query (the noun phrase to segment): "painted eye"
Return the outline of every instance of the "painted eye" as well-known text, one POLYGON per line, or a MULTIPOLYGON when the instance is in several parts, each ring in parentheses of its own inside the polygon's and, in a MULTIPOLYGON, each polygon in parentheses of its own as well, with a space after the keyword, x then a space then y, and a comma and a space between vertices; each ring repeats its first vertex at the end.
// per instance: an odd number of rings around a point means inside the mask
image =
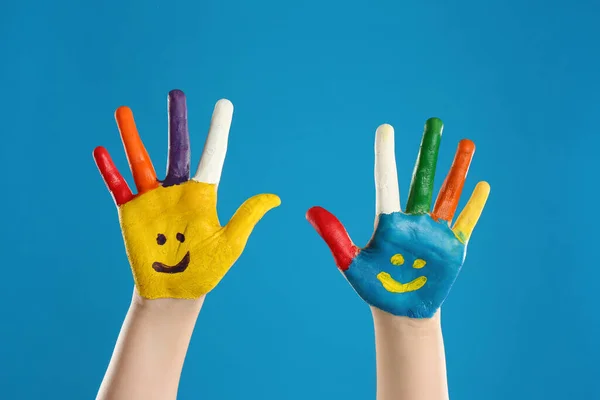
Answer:
POLYGON ((185 238, 184 234, 180 233, 177 233, 176 237, 178 241, 180 241, 182 244, 185 240, 185 238))
POLYGON ((413 264, 413 268, 418 269, 422 268, 426 265, 426 261, 422 259, 416 259, 413 264))
POLYGON ((164 234, 158 234, 156 240, 158 245, 163 245, 165 244, 167 239, 166 238, 164 234))
POLYGON ((400 254, 396 254, 391 257, 390 262, 394 265, 398 266, 403 265, 405 261, 403 256, 400 254))

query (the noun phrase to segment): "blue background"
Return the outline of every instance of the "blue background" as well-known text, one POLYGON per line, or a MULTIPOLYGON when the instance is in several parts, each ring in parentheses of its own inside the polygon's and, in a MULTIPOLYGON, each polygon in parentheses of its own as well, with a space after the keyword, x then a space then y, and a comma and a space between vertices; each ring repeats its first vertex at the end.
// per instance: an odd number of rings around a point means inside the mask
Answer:
POLYGON ((112 113, 122 103, 133 108, 141 134, 159 172, 164 171, 167 149, 166 93, 173 87, 187 92, 194 166, 198 160, 215 100, 226 96, 237 106, 219 196, 219 213, 225 222, 244 199, 257 192, 276 192, 284 202, 259 224, 242 258, 205 302, 190 347, 180 386, 180 399, 373 399, 375 391, 374 344, 370 312, 336 270, 328 250, 303 217, 310 205, 324 205, 339 216, 357 244, 365 244, 371 235, 374 215, 373 146, 375 128, 384 121, 394 125, 403 206, 425 119, 435 115, 446 122, 435 187, 439 188, 459 140, 468 136, 478 145, 461 205, 478 180, 488 180, 493 188, 490 199, 470 244, 466 264, 444 307, 443 319, 451 396, 455 399, 599 399, 600 348, 599 281, 597 235, 598 112, 599 108, 598 5, 590 1, 465 1, 449 6, 447 2, 367 1, 134 1, 3 1, 0 9, 1 167, 5 177, 2 192, 0 302, 0 397, 10 399, 93 399, 106 367, 131 296, 132 279, 122 245, 115 208, 91 158, 95 145, 107 146, 123 173, 128 172, 112 113))

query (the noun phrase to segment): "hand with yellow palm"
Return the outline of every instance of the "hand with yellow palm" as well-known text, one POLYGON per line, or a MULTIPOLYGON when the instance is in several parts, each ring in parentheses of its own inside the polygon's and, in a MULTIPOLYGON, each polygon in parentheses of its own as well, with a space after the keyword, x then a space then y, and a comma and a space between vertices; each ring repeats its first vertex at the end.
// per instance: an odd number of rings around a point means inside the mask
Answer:
POLYGON ((216 209, 217 189, 225 157, 233 110, 232 104, 227 100, 221 100, 216 104, 204 150, 195 176, 190 180, 190 142, 188 130, 186 101, 184 93, 174 89, 168 95, 169 129, 169 153, 167 175, 164 180, 159 181, 151 161, 138 134, 131 109, 124 107, 117 108, 115 116, 138 193, 134 195, 112 161, 106 149, 102 147, 95 148, 93 155, 102 176, 118 208, 119 218, 126 249, 137 289, 141 297, 148 299, 167 298, 195 299, 211 291, 220 281, 240 256, 254 227, 266 212, 280 204, 280 199, 274 194, 261 194, 250 198, 240 207, 225 226, 220 225, 216 209))

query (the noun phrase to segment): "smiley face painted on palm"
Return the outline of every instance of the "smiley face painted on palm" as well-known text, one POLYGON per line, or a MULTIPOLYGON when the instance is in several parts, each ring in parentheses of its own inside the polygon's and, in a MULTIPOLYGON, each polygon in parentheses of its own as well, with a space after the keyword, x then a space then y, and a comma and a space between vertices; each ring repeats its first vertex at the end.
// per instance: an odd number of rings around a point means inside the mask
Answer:
POLYGON ((104 180, 117 205, 124 242, 137 290, 141 296, 148 299, 169 298, 195 299, 211 291, 220 281, 242 253, 252 229, 267 211, 280 204, 279 198, 271 194, 261 194, 248 199, 236 212, 227 225, 221 227, 216 210, 217 189, 224 160, 233 107, 228 100, 220 100, 216 105, 201 161, 194 177, 190 179, 190 141, 188 129, 186 98, 181 90, 173 90, 168 95, 169 127, 169 152, 167 174, 164 180, 158 180, 153 166, 140 138, 130 108, 122 107, 116 111, 116 118, 138 193, 134 195, 112 161, 106 149, 99 147, 94 150, 94 158, 104 180))
POLYGON ((190 180, 173 186, 160 186, 135 198, 119 207, 119 213, 124 240, 136 284, 141 295, 146 298, 195 298, 210 291, 215 287, 238 257, 242 248, 233 244, 227 230, 219 224, 215 209, 216 205, 216 185, 190 180))
MULTIPOLYGON (((187 268, 189 264, 190 260, 190 254, 189 249, 176 265, 170 266, 165 264, 161 262, 156 261, 152 264, 152 268, 159 273, 179 273, 184 272, 187 268)), ((158 245, 163 246, 166 244, 167 240, 166 235, 159 233, 156 240, 158 245)), ((185 235, 181 233, 176 233, 176 239, 181 243, 185 243, 185 235)))
POLYGON ((349 282, 360 296, 369 304, 393 314, 416 318, 431 317, 444 301, 460 271, 467 249, 457 238, 445 222, 437 222, 427 215, 416 216, 397 213, 380 215, 378 224, 371 242, 361 250, 344 273, 349 282))
POLYGON ((376 137, 376 185, 377 193, 376 228, 369 243, 363 249, 354 245, 345 229, 333 214, 320 207, 312 207, 307 214, 307 218, 328 245, 340 270, 360 297, 370 305, 392 314, 414 318, 429 318, 433 316, 445 300, 460 271, 465 258, 467 243, 488 197, 490 185, 481 181, 476 187, 472 196, 452 228, 450 226, 465 180, 468 168, 475 149, 474 144, 467 139, 460 142, 452 167, 442 186, 434 208, 430 214, 434 174, 443 125, 440 120, 434 118, 427 121, 410 189, 405 213, 401 211, 395 164, 393 128, 384 124, 378 129, 376 137))

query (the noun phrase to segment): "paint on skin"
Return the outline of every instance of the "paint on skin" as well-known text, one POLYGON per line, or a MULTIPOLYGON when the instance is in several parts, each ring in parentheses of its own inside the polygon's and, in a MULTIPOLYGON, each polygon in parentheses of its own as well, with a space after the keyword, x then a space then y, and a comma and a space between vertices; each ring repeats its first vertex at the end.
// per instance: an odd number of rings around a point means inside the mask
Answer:
MULTIPOLYGON (((280 204, 279 196, 271 194, 255 195, 244 202, 225 226, 220 225, 216 210, 216 184, 189 179, 189 137, 185 107, 185 97, 181 91, 172 91, 169 95, 169 115, 170 139, 168 175, 161 187, 157 178, 154 169, 137 131, 131 110, 127 107, 120 107, 115 114, 127 156, 138 192, 135 196, 115 166, 108 152, 102 147, 96 147, 93 155, 101 175, 116 203, 127 254, 137 289, 141 296, 148 299, 169 298, 196 299, 212 290, 220 281, 241 254, 254 227, 266 212, 280 204)), ((231 111, 233 106, 227 101, 219 101, 221 105, 231 111)), ((230 113, 217 117, 217 122, 230 118, 230 113)), ((214 177, 216 170, 211 168, 214 177)))
MULTIPOLYGON (((156 240, 158 245, 163 245, 166 243, 167 239, 165 235, 161 233, 159 233, 156 240)), ((182 243, 185 242, 185 236, 181 233, 177 233, 176 235, 176 239, 180 242, 182 243)))
POLYGON ((317 232, 325 241, 331 250, 335 262, 338 268, 342 271, 347 270, 352 261, 359 252, 359 248, 352 243, 344 227, 335 216, 323 208, 317 206, 312 208, 307 212, 306 216, 317 232))
POLYGON ((471 197, 465 206, 463 210, 457 219, 453 229, 453 231, 458 239, 463 243, 467 243, 481 214, 489 196, 490 190, 490 185, 486 182, 479 182, 476 186, 471 197))
POLYGON ((134 196, 129 186, 114 164, 106 148, 99 146, 93 150, 93 157, 109 191, 111 194, 117 206, 119 206, 126 203, 134 198, 134 196))
POLYGON ((447 296, 462 266, 466 253, 466 245, 479 218, 489 195, 490 187, 486 182, 478 183, 470 199, 451 230, 450 223, 456 210, 475 148, 474 142, 466 139, 460 142, 452 166, 440 191, 433 213, 429 213, 432 197, 434 178, 443 125, 439 119, 431 118, 426 123, 420 149, 412 179, 406 213, 400 212, 398 193, 381 192, 390 185, 385 173, 381 173, 380 169, 389 165, 394 173, 396 168, 388 153, 382 150, 382 142, 387 138, 393 148, 393 129, 387 125, 378 128, 376 147, 377 218, 375 233, 366 248, 360 249, 354 245, 343 226, 335 216, 321 207, 313 207, 308 210, 306 217, 331 250, 337 265, 359 296, 370 305, 395 315, 417 318, 431 318, 440 307, 447 296))
POLYGON ((434 180, 439 149, 443 128, 443 124, 441 120, 437 118, 430 118, 426 122, 418 156, 410 186, 406 209, 406 213, 420 215, 430 213, 434 180))
POLYGON ((216 194, 215 185, 190 180, 181 184, 168 187, 159 187, 133 199, 118 208, 122 232, 135 283, 141 296, 148 299, 169 298, 195 299, 209 292, 217 285, 240 255, 254 226, 266 211, 280 204, 279 198, 274 195, 265 194, 254 196, 239 208, 226 226, 221 226, 216 213, 216 194), (159 232, 166 237, 162 246, 157 241, 157 234, 152 232, 159 232), (180 232, 186 232, 185 236, 180 232))
POLYGON ((394 265, 398 266, 403 265, 405 261, 403 256, 400 254, 395 254, 395 255, 391 257, 390 262, 394 265))
POLYGON ((436 220, 440 219, 450 222, 453 218, 457 208, 458 204, 466 179, 467 173, 475 151, 475 144, 470 140, 464 139, 459 142, 451 168, 442 185, 431 216, 436 220))
POLYGON ((386 272, 381 272, 377 275, 377 279, 381 282, 383 286, 388 292, 397 293, 404 293, 414 291, 420 289, 426 282, 428 278, 421 276, 408 283, 403 283, 399 282, 392 278, 390 274, 386 272))
POLYGON ((445 222, 437 222, 428 215, 409 215, 399 212, 379 215, 379 224, 369 245, 361 250, 344 273, 349 282, 364 301, 380 309, 395 315, 417 318, 431 318, 444 301, 459 273, 466 254, 466 247, 455 236, 445 222), (401 254, 405 262, 399 266, 391 260, 401 254))
POLYGON ((157 188, 159 184, 154 167, 139 135, 135 122, 132 110, 128 107, 122 106, 115 111, 115 117, 124 147, 125 151, 139 195, 157 188))
POLYGON ((481 181, 476 187, 471 198, 458 218, 454 228, 450 229, 447 221, 435 220, 430 215, 409 215, 398 212, 379 215, 376 230, 368 245, 362 249, 357 248, 352 242, 343 226, 335 216, 321 207, 313 207, 307 211, 307 219, 325 241, 332 252, 337 266, 347 279, 359 296, 369 304, 392 314, 416 318, 428 318, 434 315, 445 299, 462 266, 466 253, 466 245, 483 209, 489 193, 489 184, 481 181))
POLYGON ((184 272, 187 268, 190 262, 190 252, 188 251, 185 255, 180 262, 173 266, 169 266, 164 264, 160 262, 153 262, 152 267, 156 272, 163 273, 179 273, 184 272))
POLYGON ((187 110, 185 94, 179 90, 172 90, 168 96, 169 139, 169 153, 167 165, 167 174, 162 184, 166 187, 182 183, 189 180, 190 172, 190 145, 187 115, 187 110))

